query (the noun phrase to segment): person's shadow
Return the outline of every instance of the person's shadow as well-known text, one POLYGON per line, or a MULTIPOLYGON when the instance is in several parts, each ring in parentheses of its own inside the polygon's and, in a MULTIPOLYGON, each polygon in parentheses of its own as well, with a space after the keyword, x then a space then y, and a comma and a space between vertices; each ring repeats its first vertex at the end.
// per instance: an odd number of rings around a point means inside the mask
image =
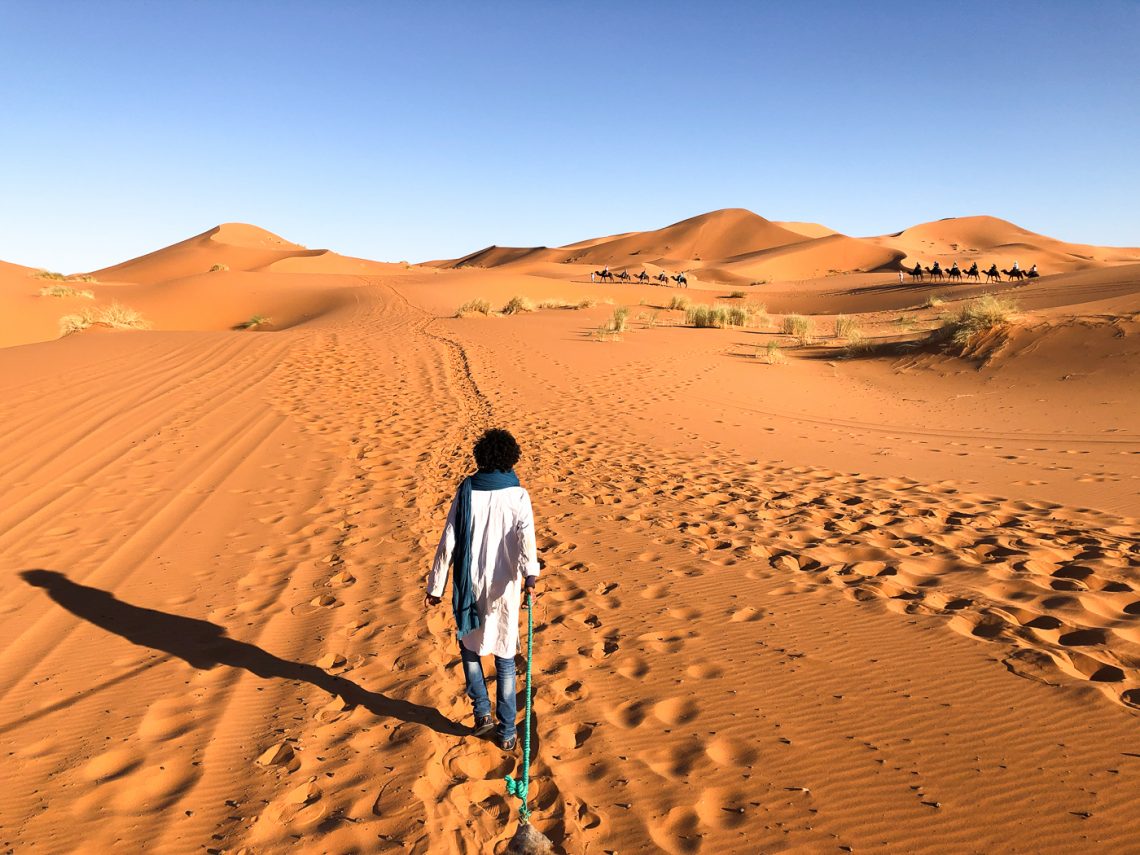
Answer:
POLYGON ((362 706, 374 714, 426 726, 443 735, 466 735, 466 729, 443 716, 438 710, 369 691, 342 677, 331 675, 315 665, 284 660, 254 645, 226 637, 224 628, 210 622, 168 613, 123 602, 108 592, 73 582, 59 572, 33 568, 19 573, 24 582, 43 590, 58 604, 80 618, 136 644, 175 656, 197 669, 209 669, 219 665, 242 669, 262 678, 304 681, 330 694, 341 695, 349 704, 362 706))

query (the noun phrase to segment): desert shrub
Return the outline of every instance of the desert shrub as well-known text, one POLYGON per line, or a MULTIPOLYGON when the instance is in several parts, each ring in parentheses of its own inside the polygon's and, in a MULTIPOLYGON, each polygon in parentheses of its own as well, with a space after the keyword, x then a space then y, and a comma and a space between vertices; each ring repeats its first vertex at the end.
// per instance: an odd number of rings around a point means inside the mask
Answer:
POLYGON ((60 273, 46 270, 41 270, 33 274, 36 278, 54 280, 59 281, 63 281, 67 279, 65 275, 60 273))
POLYGON ((764 350, 764 359, 769 365, 782 364, 787 361, 777 341, 773 340, 768 342, 764 350))
POLYGON ((513 296, 502 309, 503 314, 508 315, 531 312, 535 310, 534 304, 528 298, 521 296, 513 296))
POLYGON ((917 319, 914 315, 904 314, 895 319, 893 323, 902 330, 907 331, 913 329, 916 324, 917 319))
POLYGON ((930 294, 923 305, 923 308, 936 308, 942 305, 946 301, 939 295, 930 294))
POLYGON ((110 306, 85 310, 81 313, 64 316, 60 320, 60 327, 61 335, 65 335, 85 329, 93 325, 102 325, 117 329, 145 329, 149 326, 140 313, 130 308, 113 302, 110 306))
POLYGON ((688 297, 680 295, 674 295, 671 299, 667 308, 670 310, 675 310, 686 311, 690 306, 691 302, 688 297))
POLYGON ((685 321, 687 325, 703 328, 745 327, 756 324, 758 312, 766 324, 767 315, 763 307, 758 307, 748 304, 718 304, 710 305, 698 304, 690 306, 686 309, 685 321))
POLYGON ((958 313, 944 319, 939 335, 944 338, 949 338, 956 345, 963 348, 967 347, 976 336, 989 330, 1008 324, 1017 311, 1016 303, 1011 300, 987 294, 970 301, 960 309, 958 313))
POLYGON ((808 344, 812 341, 814 330, 814 323, 811 318, 799 315, 793 314, 784 317, 782 323, 782 330, 783 334, 796 337, 802 346, 808 344))
POLYGON ((862 334, 856 320, 844 315, 837 315, 835 322, 835 338, 850 340, 857 337, 861 338, 862 334))
POLYGON ((256 314, 238 326, 242 329, 254 329, 261 326, 267 326, 272 324, 271 318, 257 314, 256 314))
POLYGON ((592 308, 597 304, 597 300, 593 298, 584 298, 577 304, 576 309, 585 309, 592 308))
POLYGON ((229 266, 224 264, 214 264, 209 270, 208 272, 221 272, 229 270, 229 266))
POLYGON ((486 299, 473 299, 463 304, 456 310, 455 317, 462 318, 474 314, 490 315, 491 311, 491 304, 486 299))
POLYGON ((622 306, 614 309, 613 314, 609 323, 609 327, 612 332, 619 333, 626 331, 629 308, 622 306))
POLYGON ((740 299, 746 297, 746 292, 738 290, 735 290, 730 293, 729 298, 736 299, 740 299))
POLYGON ((752 286, 756 286, 763 285, 767 283, 767 279, 763 279, 759 280, 755 280, 749 283, 752 286))
POLYGON ((81 297, 87 299, 94 299, 95 295, 92 291, 84 289, 77 289, 73 287, 65 285, 54 285, 50 286, 46 286, 39 291, 40 296, 53 297, 81 297))

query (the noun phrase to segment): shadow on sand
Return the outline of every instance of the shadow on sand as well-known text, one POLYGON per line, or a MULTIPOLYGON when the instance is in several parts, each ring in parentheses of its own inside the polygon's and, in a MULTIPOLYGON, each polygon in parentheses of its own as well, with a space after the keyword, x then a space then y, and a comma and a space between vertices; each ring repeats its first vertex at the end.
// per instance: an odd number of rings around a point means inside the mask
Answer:
MULTIPOLYGON (((20 573, 21 578, 30 585, 43 589, 50 598, 77 617, 131 642, 183 660, 194 668, 207 670, 219 665, 245 670, 257 677, 305 682, 330 694, 341 695, 349 704, 361 706, 375 715, 423 725, 445 735, 467 735, 468 729, 444 717, 438 710, 369 691, 342 677, 331 675, 315 665, 284 660, 254 645, 227 637, 224 628, 209 622, 133 605, 120 600, 108 592, 73 582, 60 572, 33 568, 20 573)), ((37 714, 54 711, 54 706, 37 714)))

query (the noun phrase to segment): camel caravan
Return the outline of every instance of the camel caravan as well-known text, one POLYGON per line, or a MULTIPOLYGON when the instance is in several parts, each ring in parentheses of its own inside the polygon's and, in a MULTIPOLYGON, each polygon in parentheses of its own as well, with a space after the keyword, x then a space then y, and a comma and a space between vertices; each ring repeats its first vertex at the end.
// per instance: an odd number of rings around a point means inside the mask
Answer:
MULTIPOLYGON (((688 287, 688 281, 683 270, 673 276, 669 276, 662 271, 656 277, 652 277, 643 269, 636 277, 639 284, 650 284, 654 281, 661 285, 668 286, 670 281, 676 282, 678 287, 688 287)), ((600 281, 613 283, 617 280, 628 284, 634 277, 625 269, 614 275, 606 265, 601 271, 596 270, 591 273, 591 284, 600 281)))
MULTIPOLYGON (((942 269, 939 262, 935 261, 932 267, 923 267, 920 263, 916 263, 913 269, 903 268, 913 281, 924 281, 927 277, 932 281, 942 281, 946 279, 950 281, 981 281, 981 276, 985 277, 986 282, 1000 283, 1004 274, 1008 281, 1020 281, 1040 277, 1036 263, 1027 271, 1021 270, 1017 261, 1014 262, 1012 269, 1000 269, 993 263, 986 271, 980 271, 976 261, 964 272, 956 262, 947 270, 942 269)), ((900 271, 900 282, 902 276, 900 271)))

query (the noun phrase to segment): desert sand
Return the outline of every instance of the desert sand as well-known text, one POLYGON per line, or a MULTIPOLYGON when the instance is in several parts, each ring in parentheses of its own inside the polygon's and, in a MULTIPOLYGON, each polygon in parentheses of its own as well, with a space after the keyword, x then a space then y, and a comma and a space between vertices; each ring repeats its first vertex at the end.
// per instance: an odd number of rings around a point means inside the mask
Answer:
POLYGON ((232 223, 82 278, 45 279, 33 269, 0 263, 0 614, 0 742, 9 776, 0 798, 0 850, 19 852, 501 852, 516 825, 502 780, 519 762, 472 736, 449 611, 424 612, 422 580, 474 438, 490 425, 512 429, 524 448, 519 474, 534 500, 544 569, 536 609, 533 822, 564 852, 1135 852, 1140 828, 1140 249, 1071 245, 987 216, 950 219, 866 239, 728 209, 655 230, 591 239, 562 248, 488 248, 456 260, 391 265, 307 249, 254 226, 232 223), (934 262, 1042 268, 1028 284, 898 282, 897 267, 934 262), (1005 318, 958 347, 930 337, 943 321, 984 293, 1016 302, 1005 318), (752 306, 753 323, 730 329, 693 328, 673 302, 752 306), (589 282, 591 270, 688 272, 691 288, 589 282), (567 307, 456 318, 459 305, 481 298, 497 309, 516 296, 567 307), (139 314, 138 328, 113 329, 98 313, 114 302, 139 314), (812 337, 782 333, 788 314, 809 318, 812 337), (839 314, 859 325, 863 341, 833 334, 839 314), (60 317, 87 313, 83 330, 60 336, 60 317), (624 332, 604 329, 618 307, 630 309, 624 332), (54 285, 85 294, 40 295, 54 285))

